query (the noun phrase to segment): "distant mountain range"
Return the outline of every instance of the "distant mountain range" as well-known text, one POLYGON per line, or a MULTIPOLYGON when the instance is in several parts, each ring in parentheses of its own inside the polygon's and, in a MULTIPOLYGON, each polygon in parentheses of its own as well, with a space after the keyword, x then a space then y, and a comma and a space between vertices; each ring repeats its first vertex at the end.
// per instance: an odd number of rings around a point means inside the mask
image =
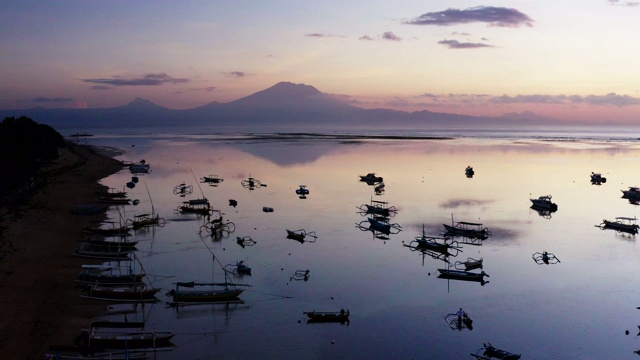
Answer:
POLYGON ((99 109, 49 109, 39 108, 12 110, 0 110, 0 118, 27 116, 37 122, 49 125, 57 129, 77 128, 81 129, 104 128, 172 126, 260 125, 270 125, 361 126, 468 126, 493 125, 515 126, 520 125, 545 125, 558 124, 559 120, 543 117, 529 112, 506 114, 500 117, 483 117, 426 111, 409 112, 386 109, 365 109, 350 105, 318 90, 312 86, 287 82, 281 82, 269 88, 240 99, 226 103, 213 102, 204 106, 183 110, 174 110, 162 107, 144 99, 138 98, 125 106, 99 109))

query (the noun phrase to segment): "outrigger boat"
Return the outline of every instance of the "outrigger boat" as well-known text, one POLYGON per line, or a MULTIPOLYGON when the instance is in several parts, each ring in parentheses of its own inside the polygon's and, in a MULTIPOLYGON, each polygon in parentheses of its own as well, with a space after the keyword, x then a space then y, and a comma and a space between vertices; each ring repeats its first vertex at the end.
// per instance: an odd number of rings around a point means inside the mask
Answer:
POLYGON ((375 231, 380 232, 386 235, 399 233, 403 228, 398 224, 390 224, 388 218, 375 216, 374 217, 370 217, 366 220, 370 223, 369 229, 375 231))
POLYGON ((135 250, 130 249, 126 249, 120 248, 112 249, 100 247, 95 247, 87 243, 83 243, 71 253, 74 256, 93 259, 106 260, 130 260, 129 254, 135 250))
POLYGON ((165 222, 165 219, 161 218, 157 214, 154 216, 151 214, 140 214, 138 215, 134 215, 134 219, 128 219, 127 224, 131 226, 135 230, 144 227, 157 225, 160 226, 164 226, 165 222))
POLYGON ((88 244, 88 246, 95 249, 110 250, 129 250, 133 251, 137 250, 136 246, 139 241, 135 241, 125 240, 128 238, 123 236, 121 241, 107 240, 103 237, 99 235, 91 235, 91 237, 84 240, 84 243, 88 244))
POLYGON ((468 271, 463 270, 441 269, 437 269, 440 273, 439 278, 453 279, 457 280, 474 281, 485 283, 484 276, 490 277, 483 271, 479 272, 481 273, 476 273, 468 271))
POLYGON ((131 173, 148 173, 150 169, 150 165, 145 162, 147 161, 143 160, 139 160, 141 161, 137 163, 132 163, 129 165, 129 169, 131 173))
POLYGON ((144 331, 144 322, 128 322, 95 321, 91 323, 89 329, 83 329, 77 338, 76 343, 90 349, 131 349, 148 348, 152 350, 161 347, 165 347, 174 345, 170 341, 175 334, 170 331, 144 331), (137 329, 131 332, 130 329, 137 329))
POLYGON ((481 270, 483 266, 483 260, 482 258, 478 259, 476 259, 469 257, 466 261, 462 262, 461 261, 457 261, 454 263, 454 267, 458 270, 470 271, 471 270, 480 268, 481 270))
POLYGON ((416 237, 409 245, 404 245, 413 249, 413 248, 417 250, 425 250, 434 252, 442 254, 446 257, 451 256, 457 256, 458 253, 462 251, 457 245, 456 241, 447 242, 448 239, 439 237, 431 236, 427 236, 424 229, 424 223, 421 235, 416 237), (450 251, 454 251, 456 253, 451 253, 450 251))
POLYGON ((397 213, 397 209, 393 206, 389 206, 388 202, 384 201, 379 201, 371 199, 371 203, 362 205, 357 207, 362 215, 367 215, 369 214, 374 215, 378 215, 384 217, 388 217, 393 216, 397 213))
POLYGON ((451 225, 443 224, 445 228, 445 236, 461 236, 465 237, 483 239, 487 239, 490 234, 489 230, 480 223, 476 223, 460 221, 455 223, 455 225, 451 225))
POLYGON ((286 229, 287 234, 287 238, 292 239, 298 241, 302 243, 307 242, 314 242, 318 239, 317 238, 315 231, 309 232, 305 232, 307 231, 303 229, 293 230, 286 229), (306 240, 307 235, 314 238, 314 240, 306 240))
POLYGON ((637 234, 639 230, 640 226, 636 224, 637 218, 623 217, 616 217, 615 221, 611 221, 604 219, 602 224, 599 226, 603 229, 613 229, 617 231, 620 231, 632 234, 637 234))
POLYGON ((359 175, 360 179, 360 181, 365 182, 368 184, 374 185, 372 184, 383 182, 383 177, 378 176, 374 173, 369 173, 366 175, 359 175))
POLYGON ((471 330, 473 330, 473 321, 466 312, 461 316, 455 313, 451 313, 445 316, 445 320, 450 327, 454 330, 461 330, 464 328, 471 330))
POLYGON ((117 226, 115 222, 111 221, 95 221, 90 223, 90 225, 83 228, 82 232, 89 234, 95 234, 105 236, 124 236, 129 234, 131 227, 124 225, 117 226), (107 224, 111 227, 102 227, 102 224, 107 224))
POLYGON ((209 215, 212 210, 208 200, 209 199, 203 198, 201 199, 194 199, 183 202, 183 205, 179 206, 176 210, 182 213, 193 213, 203 215, 209 215))
POLYGON ((131 284, 139 285, 143 284, 144 273, 133 273, 130 268, 126 273, 118 272, 119 267, 106 265, 82 265, 82 272, 76 277, 75 281, 81 284, 89 285, 97 283, 103 286, 121 286, 131 284))
POLYGON ((218 175, 211 175, 207 176, 203 176, 200 180, 201 183, 208 183, 209 185, 216 186, 221 182, 223 182, 223 179, 218 177, 218 175))
POLYGON ((545 196, 541 196, 536 199, 529 199, 532 203, 532 207, 540 209, 543 209, 551 211, 556 211, 558 208, 557 204, 553 203, 551 200, 552 196, 550 195, 543 195, 545 196))
POLYGON ((520 359, 521 355, 502 350, 495 347, 490 343, 486 343, 488 344, 483 344, 483 347, 478 350, 475 354, 469 354, 477 359, 484 360, 498 359, 503 360, 516 360, 520 359), (483 353, 480 355, 481 351, 483 353))
POLYGON ((299 185, 299 188, 295 190, 295 192, 296 194, 301 196, 301 197, 309 194, 309 190, 307 189, 306 185, 299 185))
POLYGON ((302 312, 309 318, 309 322, 345 322, 349 321, 349 317, 350 315, 349 310, 343 310, 336 312, 318 312, 314 310, 310 312, 302 312))
POLYGON ((160 289, 148 288, 144 284, 140 285, 103 286, 99 284, 94 284, 87 289, 87 295, 81 295, 81 297, 97 300, 121 302, 153 302, 158 300, 155 296, 160 289))

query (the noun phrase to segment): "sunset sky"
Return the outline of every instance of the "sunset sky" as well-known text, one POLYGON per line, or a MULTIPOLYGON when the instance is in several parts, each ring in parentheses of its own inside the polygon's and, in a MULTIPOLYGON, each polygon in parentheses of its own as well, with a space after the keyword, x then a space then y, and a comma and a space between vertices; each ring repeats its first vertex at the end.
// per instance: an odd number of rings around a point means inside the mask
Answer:
POLYGON ((528 111, 557 119, 640 124, 640 2, 619 0, 501 1, 334 1, 244 1, 105 1, 69 0, 53 1, 7 0, 0 4, 0 109, 33 108, 102 108, 126 105, 138 96, 170 109, 187 109, 213 102, 229 102, 267 88, 281 81, 308 84, 362 108, 390 108, 408 111, 425 110, 475 115, 492 115, 528 111))

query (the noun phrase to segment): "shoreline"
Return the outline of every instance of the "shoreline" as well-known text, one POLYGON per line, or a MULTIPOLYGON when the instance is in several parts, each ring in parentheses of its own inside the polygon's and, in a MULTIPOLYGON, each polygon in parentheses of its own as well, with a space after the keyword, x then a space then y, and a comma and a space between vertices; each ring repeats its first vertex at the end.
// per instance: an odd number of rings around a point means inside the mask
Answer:
POLYGON ((82 228, 90 221, 104 218, 104 214, 88 216, 70 214, 70 210, 75 206, 94 202, 95 192, 107 190, 106 186, 99 184, 100 180, 122 169, 122 163, 91 146, 68 143, 67 148, 60 148, 60 157, 42 170, 47 180, 43 187, 36 190, 26 206, 3 207, 0 211, 0 224, 3 228, 0 238, 0 286, 3 293, 0 309, 0 349, 5 357, 13 359, 41 359, 50 345, 72 345, 81 328, 87 326, 92 319, 104 312, 107 305, 80 297, 80 288, 72 281, 80 271, 81 265, 92 261, 71 256, 71 252, 78 244, 82 228))

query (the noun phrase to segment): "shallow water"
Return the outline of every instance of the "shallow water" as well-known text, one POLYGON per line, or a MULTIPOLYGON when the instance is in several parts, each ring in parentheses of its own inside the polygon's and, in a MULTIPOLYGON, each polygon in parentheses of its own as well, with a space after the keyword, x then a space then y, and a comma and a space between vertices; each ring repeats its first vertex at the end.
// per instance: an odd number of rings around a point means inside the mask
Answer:
MULTIPOLYGON (((127 137, 99 136, 87 140, 91 144, 121 148, 120 160, 146 160, 152 168, 128 194, 141 203, 108 212, 113 219, 154 211, 167 221, 166 225, 135 234, 140 242, 137 254, 154 286, 163 289, 156 304, 139 307, 127 319, 144 318, 150 328, 175 331, 173 351, 157 354, 157 359, 340 358, 454 359, 469 358, 486 342, 531 359, 592 359, 635 358, 640 345, 636 331, 640 316, 636 278, 640 258, 636 237, 594 227, 606 219, 637 216, 638 207, 621 198, 621 189, 640 184, 636 168, 640 154, 634 142, 554 142, 502 139, 406 140, 260 139, 222 136, 131 135, 127 137), (437 270, 447 264, 404 247, 424 229, 427 235, 439 235, 452 220, 483 223, 493 234, 480 244, 460 244, 462 252, 450 262, 483 257, 485 272, 490 275, 486 284, 437 278, 437 270), (221 281, 220 265, 213 266, 211 251, 223 265, 246 259, 254 273, 234 281, 253 285, 242 294, 242 304, 188 306, 177 309, 165 306, 166 294, 177 281, 221 281), (175 213, 182 200, 204 196, 237 228, 228 238, 216 240, 198 232, 205 219, 175 213), (385 201, 399 210, 391 220, 403 230, 384 241, 355 226, 366 219, 356 208, 373 200, 385 201), (351 310, 350 323, 307 324, 303 311, 336 311, 342 308, 351 310), (474 319, 473 330, 452 330, 443 318, 461 307, 474 319), (547 217, 530 208, 529 198, 551 194, 559 209, 547 217), (357 176, 372 172, 384 177, 385 191, 380 196, 357 176), (301 243, 286 238, 286 228, 317 232, 317 241, 301 243), (537 265, 531 254, 548 250, 561 260, 559 264, 537 265), (198 183, 195 178, 214 174, 225 180, 217 188, 198 183), (268 186, 251 191, 242 186, 241 181, 252 175, 268 186), (193 194, 183 199, 172 192, 181 182, 193 186, 193 194), (599 186, 591 185, 588 174, 600 171, 609 181, 599 186), (250 236, 257 244, 243 248, 236 244, 236 237, 250 236), (290 279, 297 270, 310 270, 308 282, 290 279), (294 191, 302 183, 311 191, 306 199, 299 199, 294 191), (467 179, 463 171, 468 164, 475 168, 475 177, 467 179), (228 199, 238 200, 236 208, 228 206, 228 199), (273 213, 262 212, 264 206, 273 207, 273 213)), ((124 170, 101 181, 120 190, 132 175, 124 170)), ((115 304, 114 310, 129 308, 115 304)), ((121 313, 111 318, 123 320, 121 313)))

